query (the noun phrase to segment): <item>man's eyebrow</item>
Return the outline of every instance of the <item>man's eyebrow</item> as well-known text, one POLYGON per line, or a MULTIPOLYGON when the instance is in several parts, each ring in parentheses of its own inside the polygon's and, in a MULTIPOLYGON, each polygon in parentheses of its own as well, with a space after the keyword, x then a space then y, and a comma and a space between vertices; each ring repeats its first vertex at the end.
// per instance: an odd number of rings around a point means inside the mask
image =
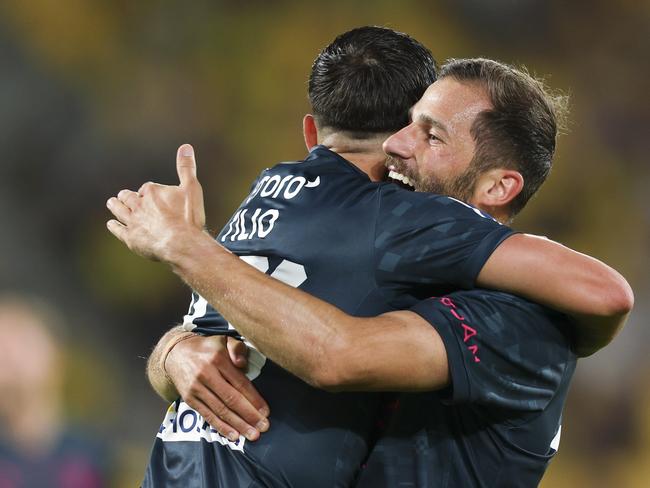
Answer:
POLYGON ((445 133, 445 135, 448 135, 448 131, 445 125, 439 121, 425 114, 418 114, 418 122, 435 127, 445 133))

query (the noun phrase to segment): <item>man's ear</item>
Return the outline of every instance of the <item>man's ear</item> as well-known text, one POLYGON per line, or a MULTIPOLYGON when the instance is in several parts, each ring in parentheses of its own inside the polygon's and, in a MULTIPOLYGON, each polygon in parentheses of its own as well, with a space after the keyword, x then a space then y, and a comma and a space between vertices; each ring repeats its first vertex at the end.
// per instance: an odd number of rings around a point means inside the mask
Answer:
POLYGON ((516 196, 522 191, 524 183, 524 178, 518 171, 509 169, 498 168, 487 171, 480 176, 476 183, 472 199, 472 203, 480 208, 484 208, 495 217, 503 214, 507 214, 509 205, 516 196))
POLYGON ((308 150, 317 145, 318 143, 318 136, 316 124, 314 117, 310 114, 306 114, 303 119, 303 132, 304 140, 308 150))

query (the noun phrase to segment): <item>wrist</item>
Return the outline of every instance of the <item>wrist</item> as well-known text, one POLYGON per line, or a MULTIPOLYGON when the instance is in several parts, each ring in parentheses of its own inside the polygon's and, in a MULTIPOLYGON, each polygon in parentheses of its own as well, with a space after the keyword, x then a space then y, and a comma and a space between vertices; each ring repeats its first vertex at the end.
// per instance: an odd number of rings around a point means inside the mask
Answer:
POLYGON ((222 258, 226 256, 231 256, 231 253, 217 242, 207 231, 198 231, 185 234, 166 261, 171 267, 173 272, 176 274, 192 288, 201 293, 201 278, 207 262, 210 267, 217 268, 222 266, 224 262, 222 258))
POLYGON ((162 358, 160 366, 163 373, 168 382, 173 384, 173 381, 169 375, 167 368, 167 361, 175 347, 181 342, 194 337, 199 337, 199 335, 193 332, 183 332, 174 338, 167 346, 163 352, 161 356, 162 358))
POLYGON ((190 265, 193 261, 198 259, 201 254, 201 248, 215 244, 213 237, 208 234, 207 231, 196 228, 189 229, 183 229, 172 233, 171 238, 165 243, 164 252, 161 252, 161 260, 170 265, 174 271, 184 268, 191 267, 190 265))

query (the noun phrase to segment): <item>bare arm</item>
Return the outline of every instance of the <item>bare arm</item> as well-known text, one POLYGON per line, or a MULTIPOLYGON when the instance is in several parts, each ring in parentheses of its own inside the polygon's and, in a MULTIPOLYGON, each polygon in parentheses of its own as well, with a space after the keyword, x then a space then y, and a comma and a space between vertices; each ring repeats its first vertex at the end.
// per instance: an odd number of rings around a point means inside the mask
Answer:
MULTIPOLYGON (((204 221, 202 196, 193 155, 183 155, 181 150, 177 162, 180 186, 145 185, 138 194, 124 190, 107 204, 119 221, 109 221, 108 228, 136 253, 168 262, 176 273, 215 307, 265 354, 283 367, 312 384, 326 388, 381 389, 413 389, 444 384, 447 371, 426 379, 407 374, 386 378, 380 375, 390 375, 388 360, 399 361, 404 349, 393 347, 399 354, 390 355, 391 344, 386 337, 377 335, 383 342, 372 347, 356 348, 357 343, 364 343, 379 330, 390 326, 390 318, 401 317, 388 315, 370 319, 354 318, 326 303, 263 274, 228 252, 203 231, 204 221), (389 355, 382 358, 378 350, 389 355)), ((578 314, 604 317, 606 321, 629 310, 631 301, 612 308, 595 306, 588 295, 586 306, 575 289, 585 283, 600 283, 603 274, 592 277, 593 269, 584 265, 584 259, 595 261, 556 244, 529 236, 524 239, 512 237, 499 247, 507 250, 505 264, 497 259, 480 278, 480 284, 495 282, 494 287, 517 293, 563 310, 573 310, 576 306, 567 294, 579 301, 578 314), (538 281, 548 272, 531 267, 546 247, 548 259, 560 273, 569 265, 558 257, 579 259, 579 263, 571 265, 587 274, 566 273, 565 281, 558 283, 564 288, 560 293, 545 281, 543 287, 538 281), (515 281, 515 285, 506 285, 504 275, 515 281)), ((408 357, 407 371, 414 372, 419 367, 416 361, 442 357, 434 335, 429 335, 430 341, 416 342, 425 332, 407 325, 418 321, 395 319, 395 327, 402 327, 405 337, 411 337, 404 347, 432 348, 429 352, 408 357)))
POLYGON ((592 354, 609 343, 622 327, 633 305, 634 299, 630 286, 618 272, 598 260, 570 249, 562 245, 544 238, 525 234, 517 234, 505 240, 492 254, 482 269, 477 279, 477 284, 482 287, 506 291, 569 314, 577 321, 576 336, 576 351, 581 357, 592 354))
POLYGON ((262 353, 313 386, 331 390, 429 390, 442 387, 448 383, 448 369, 444 345, 434 328, 416 314, 408 311, 387 313, 373 318, 360 318, 349 315, 337 308, 298 289, 293 288, 260 272, 223 248, 202 231, 185 235, 183 250, 179 250, 172 265, 177 274, 219 310, 226 319, 237 326, 238 331, 252 340, 262 353))

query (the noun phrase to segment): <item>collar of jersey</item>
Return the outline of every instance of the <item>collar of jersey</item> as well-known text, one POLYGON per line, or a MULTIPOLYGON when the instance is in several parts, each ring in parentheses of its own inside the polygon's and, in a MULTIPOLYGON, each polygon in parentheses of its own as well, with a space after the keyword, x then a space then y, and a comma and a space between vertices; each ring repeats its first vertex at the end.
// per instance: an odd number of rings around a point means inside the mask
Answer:
POLYGON ((371 181, 368 175, 351 162, 342 157, 337 153, 331 150, 323 145, 317 145, 312 147, 309 151, 309 155, 306 161, 319 157, 329 157, 335 159, 342 164, 348 168, 356 173, 364 179, 368 181, 371 181))

